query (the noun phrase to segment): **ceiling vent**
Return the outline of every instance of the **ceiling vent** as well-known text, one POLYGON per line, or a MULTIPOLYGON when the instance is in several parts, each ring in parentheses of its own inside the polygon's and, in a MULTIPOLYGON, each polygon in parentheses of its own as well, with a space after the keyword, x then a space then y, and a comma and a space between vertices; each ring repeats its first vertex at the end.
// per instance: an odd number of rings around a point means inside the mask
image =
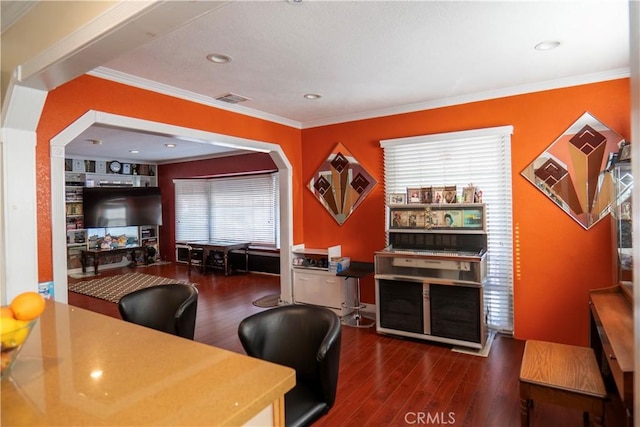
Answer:
POLYGON ((229 93, 215 98, 216 100, 232 104, 236 104, 250 100, 249 98, 243 97, 243 96, 231 93, 229 93))

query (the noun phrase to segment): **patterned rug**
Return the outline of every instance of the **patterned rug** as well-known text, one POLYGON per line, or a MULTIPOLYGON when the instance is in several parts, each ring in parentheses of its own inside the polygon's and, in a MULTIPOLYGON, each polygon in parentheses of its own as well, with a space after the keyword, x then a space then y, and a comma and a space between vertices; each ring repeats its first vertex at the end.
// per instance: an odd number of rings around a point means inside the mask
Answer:
POLYGON ((111 276, 93 280, 70 283, 68 287, 70 291, 106 300, 112 302, 117 303, 121 297, 136 290, 156 285, 177 283, 188 284, 197 286, 197 284, 186 281, 139 273, 129 273, 121 275, 111 276))

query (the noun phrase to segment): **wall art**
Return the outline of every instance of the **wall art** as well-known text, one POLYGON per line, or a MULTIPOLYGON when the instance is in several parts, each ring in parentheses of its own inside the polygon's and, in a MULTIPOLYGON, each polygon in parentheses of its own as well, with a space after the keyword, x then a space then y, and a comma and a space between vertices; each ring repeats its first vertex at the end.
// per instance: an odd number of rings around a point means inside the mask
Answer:
POLYGON ((310 180, 308 187, 319 201, 339 224, 342 225, 367 196, 377 183, 375 180, 342 144, 338 143, 310 180))
POLYGON ((543 152, 520 173, 578 223, 588 229, 609 213, 610 193, 611 189, 610 176, 605 171, 610 158, 616 154, 624 142, 624 138, 606 126, 586 111, 543 152))

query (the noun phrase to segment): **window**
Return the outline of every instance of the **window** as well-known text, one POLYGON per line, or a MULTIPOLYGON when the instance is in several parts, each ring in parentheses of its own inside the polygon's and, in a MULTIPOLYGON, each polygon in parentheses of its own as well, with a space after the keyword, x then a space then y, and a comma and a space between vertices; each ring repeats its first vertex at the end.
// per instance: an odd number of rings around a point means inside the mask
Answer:
POLYGON ((488 326, 511 334, 513 330, 513 274, 511 168, 510 138, 512 126, 501 127, 380 141, 384 152, 385 184, 385 201, 392 193, 404 193, 408 187, 453 185, 466 186, 471 183, 483 191, 483 203, 487 205, 488 275, 484 296, 488 314, 488 326))
POLYGON ((211 240, 238 240, 249 241, 255 245, 273 246, 279 249, 279 192, 278 173, 257 175, 206 179, 184 179, 174 180, 176 226, 175 241, 211 240))

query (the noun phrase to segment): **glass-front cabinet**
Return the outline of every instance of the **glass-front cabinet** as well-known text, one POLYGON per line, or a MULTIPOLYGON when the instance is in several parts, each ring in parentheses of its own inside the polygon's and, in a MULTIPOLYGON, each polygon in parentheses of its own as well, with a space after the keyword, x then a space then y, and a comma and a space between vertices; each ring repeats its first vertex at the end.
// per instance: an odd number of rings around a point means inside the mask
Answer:
POLYGON ((632 295, 633 248, 632 235, 632 201, 633 179, 630 162, 619 162, 612 169, 612 176, 613 189, 611 209, 614 236, 615 252, 617 255, 617 282, 632 295))

